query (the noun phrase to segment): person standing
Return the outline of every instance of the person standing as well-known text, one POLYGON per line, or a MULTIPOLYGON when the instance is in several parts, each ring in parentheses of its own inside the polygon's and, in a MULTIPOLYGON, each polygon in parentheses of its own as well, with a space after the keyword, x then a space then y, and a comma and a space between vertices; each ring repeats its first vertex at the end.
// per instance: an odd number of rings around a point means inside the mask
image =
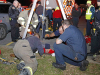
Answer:
POLYGON ((19 14, 18 7, 17 9, 19 2, 18 1, 14 1, 13 3, 9 8, 9 9, 8 13, 11 27, 11 37, 13 42, 17 42, 16 41, 19 37, 19 27, 17 21, 17 19, 19 14))
POLYGON ((62 14, 60 9, 58 8, 60 7, 56 7, 55 11, 53 13, 53 32, 57 31, 56 30, 56 26, 57 28, 58 30, 61 25, 62 19, 62 14), (58 28, 57 26, 58 23, 58 28))
POLYGON ((100 4, 100 0, 97 0, 97 4, 99 7, 95 12, 94 17, 95 17, 95 21, 93 25, 93 30, 92 28, 93 32, 91 38, 91 49, 89 54, 87 55, 92 56, 95 54, 98 54, 100 49, 100 4))
MULTIPOLYGON (((43 18, 39 17, 43 15, 43 6, 41 5, 41 1, 38 1, 37 4, 36 13, 38 17, 38 21, 39 21, 38 25, 36 29, 36 31, 38 34, 41 26, 42 28, 42 19, 43 18)), ((44 23, 43 28, 43 38, 45 38, 45 33, 46 25, 44 23)), ((46 12, 45 11, 45 13, 46 13, 46 12)))
POLYGON ((86 13, 87 26, 86 27, 86 35, 89 36, 91 35, 91 30, 92 24, 91 26, 90 21, 94 19, 95 8, 91 3, 91 1, 87 1, 87 5, 88 7, 86 13))
POLYGON ((24 9, 21 5, 21 2, 20 4, 19 2, 18 7, 19 12, 24 11, 24 9))
POLYGON ((77 3, 75 3, 75 5, 72 10, 72 17, 73 25, 77 27, 78 27, 79 18, 81 14, 81 9, 79 8, 77 3))
POLYGON ((54 48, 56 60, 56 63, 53 62, 52 65, 53 66, 56 68, 61 68, 59 69, 64 70, 66 69, 66 65, 65 62, 66 62, 72 65, 79 66, 81 71, 85 71, 86 70, 89 63, 86 59, 87 55, 87 51, 86 42, 82 33, 79 29, 72 25, 69 24, 71 23, 67 20, 64 20, 62 24, 63 30, 64 28, 64 33, 60 35, 60 37, 56 39, 56 44, 55 42, 53 48, 54 46, 54 48), (61 42, 65 42, 68 44, 66 45, 61 42))

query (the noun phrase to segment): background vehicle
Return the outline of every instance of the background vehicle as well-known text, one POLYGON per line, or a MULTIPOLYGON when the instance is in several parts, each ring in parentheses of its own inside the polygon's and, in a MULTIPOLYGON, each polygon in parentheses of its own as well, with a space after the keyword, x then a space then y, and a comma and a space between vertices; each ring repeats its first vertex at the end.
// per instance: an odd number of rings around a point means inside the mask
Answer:
POLYGON ((6 0, 0 0, 0 40, 4 39, 6 36, 9 30, 11 29, 9 21, 8 13, 9 7, 11 4, 10 2, 6 2, 6 0))

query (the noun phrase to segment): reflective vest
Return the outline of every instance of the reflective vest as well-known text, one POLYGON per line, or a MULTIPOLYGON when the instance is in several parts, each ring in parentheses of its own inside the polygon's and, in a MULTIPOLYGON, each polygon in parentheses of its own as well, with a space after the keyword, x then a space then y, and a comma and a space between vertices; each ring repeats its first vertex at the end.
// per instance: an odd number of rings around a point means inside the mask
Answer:
POLYGON ((92 15, 92 12, 90 11, 91 7, 95 7, 92 5, 87 9, 86 14, 86 20, 90 20, 92 15))

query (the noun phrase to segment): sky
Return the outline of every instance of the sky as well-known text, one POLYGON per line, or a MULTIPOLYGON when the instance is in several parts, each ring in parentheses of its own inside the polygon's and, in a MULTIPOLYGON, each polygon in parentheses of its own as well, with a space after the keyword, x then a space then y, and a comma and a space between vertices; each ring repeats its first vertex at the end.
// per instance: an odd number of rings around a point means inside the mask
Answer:
MULTIPOLYGON (((29 6, 31 4, 32 0, 18 0, 22 5, 23 6, 29 6)), ((81 4, 85 4, 86 2, 86 0, 74 0, 77 2, 75 3, 81 4)), ((14 0, 6 0, 12 3, 14 0)))

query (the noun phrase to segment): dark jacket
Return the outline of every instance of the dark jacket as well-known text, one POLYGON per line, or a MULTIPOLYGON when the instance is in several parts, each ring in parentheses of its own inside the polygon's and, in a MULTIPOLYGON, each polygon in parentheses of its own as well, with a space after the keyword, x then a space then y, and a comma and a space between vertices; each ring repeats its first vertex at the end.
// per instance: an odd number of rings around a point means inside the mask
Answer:
POLYGON ((38 38, 34 36, 31 36, 26 39, 30 42, 29 43, 31 48, 34 53, 36 50, 37 49, 38 50, 40 55, 43 55, 44 53, 44 51, 41 43, 39 38, 38 38))
POLYGON ((76 9, 77 8, 73 7, 72 12, 72 17, 80 17, 81 13, 81 9, 80 8, 76 9))
POLYGON ((19 14, 19 10, 13 5, 12 4, 9 8, 8 14, 10 18, 15 19, 17 19, 19 14))

